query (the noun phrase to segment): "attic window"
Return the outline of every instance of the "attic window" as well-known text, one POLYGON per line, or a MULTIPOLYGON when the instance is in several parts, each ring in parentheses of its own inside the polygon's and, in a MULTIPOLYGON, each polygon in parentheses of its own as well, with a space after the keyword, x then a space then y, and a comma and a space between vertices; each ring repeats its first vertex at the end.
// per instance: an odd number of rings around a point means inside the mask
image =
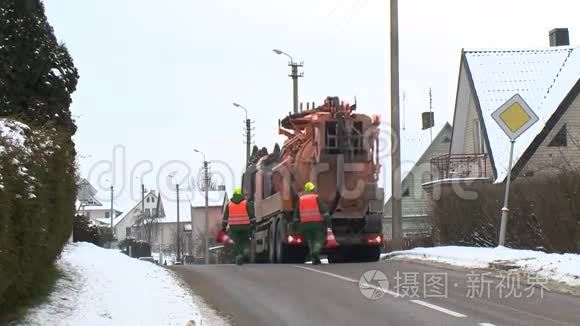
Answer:
POLYGON ((450 137, 446 137, 443 139, 443 143, 450 143, 451 142, 451 138, 450 137))
POLYGON ((148 204, 150 202, 150 198, 147 198, 146 201, 148 204))
POLYGON ((403 191, 402 197, 409 197, 410 195, 410 191, 408 187, 404 192, 403 191))
POLYGON ((567 127, 565 123, 562 127, 554 137, 548 146, 553 147, 563 147, 567 146, 567 127))

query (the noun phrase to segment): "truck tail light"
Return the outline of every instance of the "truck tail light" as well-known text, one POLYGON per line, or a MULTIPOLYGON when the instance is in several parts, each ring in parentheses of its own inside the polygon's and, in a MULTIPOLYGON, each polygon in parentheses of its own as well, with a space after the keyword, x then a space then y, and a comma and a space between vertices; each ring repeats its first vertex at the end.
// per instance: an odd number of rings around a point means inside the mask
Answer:
POLYGON ((288 235, 287 238, 287 242, 290 244, 302 244, 303 242, 303 238, 301 236, 297 235, 288 235))
POLYGON ((372 236, 367 238, 367 243, 370 244, 382 244, 383 242, 383 236, 381 233, 380 235, 372 236))

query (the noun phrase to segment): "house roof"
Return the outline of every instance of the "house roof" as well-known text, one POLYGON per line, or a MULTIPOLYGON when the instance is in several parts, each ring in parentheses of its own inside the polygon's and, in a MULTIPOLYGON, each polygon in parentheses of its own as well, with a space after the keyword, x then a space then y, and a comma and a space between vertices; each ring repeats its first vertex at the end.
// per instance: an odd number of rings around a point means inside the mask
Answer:
POLYGON ((491 114, 518 92, 539 117, 539 121, 526 132, 517 139, 514 149, 514 163, 518 160, 534 139, 546 125, 550 118, 578 80, 580 76, 580 48, 566 47, 554 47, 541 49, 465 50, 464 59, 467 64, 470 80, 474 89, 478 107, 482 116, 490 151, 490 157, 496 172, 496 182, 503 182, 507 174, 509 155, 509 140, 502 130, 493 119, 491 114))
MULTIPOLYGON (((134 209, 141 205, 141 200, 138 201, 138 202, 129 209, 124 212, 118 216, 114 218, 113 222, 115 226, 126 217, 133 212, 134 209)), ((144 200, 148 198, 153 197, 157 198, 157 194, 154 190, 150 190, 144 197, 144 200)), ((163 209, 160 209, 160 212, 161 216, 159 217, 164 217, 163 210, 163 209)), ((164 208, 164 204, 160 203, 161 207, 162 208, 164 208)), ((105 221, 105 219, 98 219, 101 221, 105 221)))
MULTIPOLYGON (((98 206, 90 205, 82 206, 80 210, 82 211, 84 208, 84 210, 101 211, 110 211, 110 203, 108 202, 104 202, 102 206, 98 206)), ((122 212, 118 207, 114 206, 113 209, 118 212, 122 212)))

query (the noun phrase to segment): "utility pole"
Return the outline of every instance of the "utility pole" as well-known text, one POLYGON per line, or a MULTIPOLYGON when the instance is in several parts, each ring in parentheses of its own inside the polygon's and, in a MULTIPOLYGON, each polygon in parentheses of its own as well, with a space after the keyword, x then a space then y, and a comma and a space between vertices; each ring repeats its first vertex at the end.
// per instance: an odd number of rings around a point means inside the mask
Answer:
POLYGON ((113 205, 114 197, 114 188, 112 184, 110 187, 110 199, 111 203, 110 208, 110 226, 112 234, 113 236, 114 234, 114 221, 113 223, 114 215, 114 203, 113 205))
POLYGON ((142 217, 144 217, 145 211, 145 203, 144 199, 145 195, 145 188, 143 183, 141 183, 141 195, 142 193, 141 200, 141 205, 142 217))
POLYGON ((210 185, 210 181, 209 164, 206 158, 205 154, 197 149, 194 149, 194 152, 200 153, 203 157, 204 184, 205 192, 205 217, 204 240, 204 256, 205 264, 209 264, 209 207, 208 194, 210 185))
MULTIPOLYGON (((432 114, 432 90, 433 89, 429 88, 429 114, 431 120, 432 114)), ((434 125, 434 121, 431 121, 430 125, 432 126, 429 128, 430 132, 430 143, 434 142, 433 141, 433 136, 432 132, 434 125)))
POLYGON ((290 60, 289 64, 288 64, 291 68, 291 74, 288 76, 291 77, 293 81, 293 113, 298 113, 299 111, 298 109, 299 105, 298 100, 299 102, 298 95, 298 78, 303 77, 303 73, 299 73, 299 68, 304 66, 302 62, 299 63, 295 62, 293 58, 288 54, 283 51, 276 49, 272 51, 279 55, 282 54, 287 56, 290 60))
POLYGON ((245 113, 245 125, 246 147, 246 168, 249 164, 249 162, 251 150, 250 149, 252 141, 252 134, 251 121, 248 117, 248 113, 247 109, 243 106, 239 104, 234 102, 233 105, 236 107, 243 109, 245 113))
POLYGON ((180 224, 180 218, 179 191, 179 184, 176 184, 176 190, 177 210, 177 232, 176 236, 177 242, 176 241, 177 261, 181 261, 180 234, 181 229, 180 224))
POLYGON ((293 111, 294 113, 298 113, 298 100, 299 102, 298 93, 298 78, 303 77, 303 73, 298 73, 298 69, 299 67, 303 67, 303 63, 297 63, 292 61, 288 64, 291 68, 291 75, 288 75, 292 78, 293 82, 293 111))
POLYGON ((209 264, 209 210, 208 193, 210 184, 209 171, 208 162, 204 159, 204 172, 205 194, 205 242, 204 254, 205 258, 205 264, 209 264))
POLYGON ((399 100, 399 48, 398 25, 398 0, 390 0, 390 63, 391 85, 391 127, 392 131, 391 138, 391 157, 392 179, 392 246, 393 250, 400 250, 402 246, 402 218, 401 195, 401 174, 400 167, 401 163, 400 154, 400 133, 399 100))
POLYGON ((250 121, 247 117, 246 119, 246 168, 249 164, 250 154, 251 141, 252 137, 251 132, 251 119, 250 121))

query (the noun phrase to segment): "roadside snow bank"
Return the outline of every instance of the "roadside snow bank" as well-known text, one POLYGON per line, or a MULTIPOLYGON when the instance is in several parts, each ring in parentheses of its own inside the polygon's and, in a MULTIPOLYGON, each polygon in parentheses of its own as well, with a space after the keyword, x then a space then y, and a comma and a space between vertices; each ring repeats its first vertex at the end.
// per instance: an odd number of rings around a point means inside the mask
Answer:
MULTIPOLYGON (((200 300, 194 297, 185 289, 181 287, 172 272, 151 263, 134 259, 116 251, 105 249, 86 243, 75 243, 67 246, 58 262, 58 266, 66 275, 60 280, 46 303, 32 309, 23 322, 24 325, 168 325, 185 325, 190 320, 201 326, 202 314, 198 305, 200 300)), ((204 319, 203 325, 209 325, 208 321, 204 319)))
POLYGON ((411 250, 394 252, 388 255, 393 259, 412 259, 433 261, 445 263, 452 265, 470 268, 488 268, 490 263, 501 262, 508 262, 518 267, 524 272, 533 273, 546 278, 562 282, 572 286, 580 286, 580 254, 548 254, 540 251, 510 249, 505 247, 485 248, 450 246, 445 247, 423 248, 415 248, 411 250))

